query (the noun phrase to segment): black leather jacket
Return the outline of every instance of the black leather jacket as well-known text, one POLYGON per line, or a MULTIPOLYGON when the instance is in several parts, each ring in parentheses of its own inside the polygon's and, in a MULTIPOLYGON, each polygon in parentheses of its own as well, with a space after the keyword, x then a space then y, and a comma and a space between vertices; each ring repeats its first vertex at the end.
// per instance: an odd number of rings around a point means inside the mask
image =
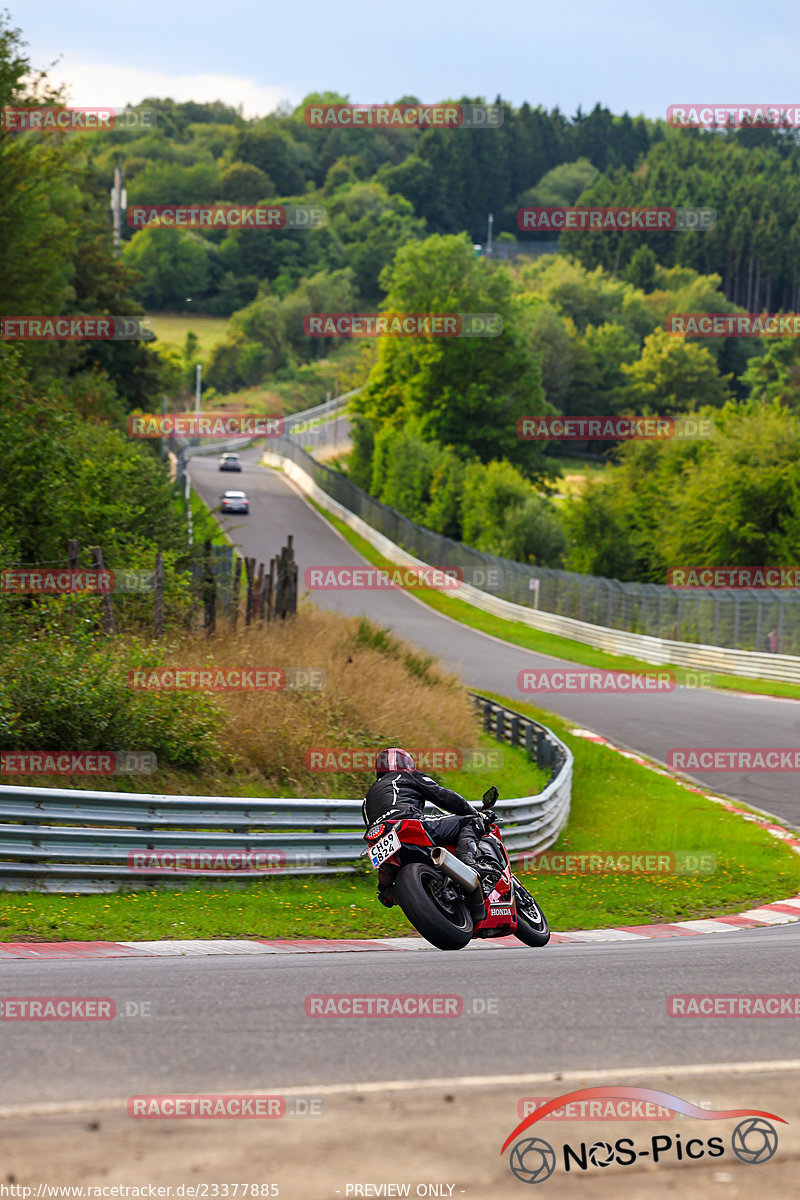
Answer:
POLYGON ((439 807, 455 815, 472 815, 475 811, 459 793, 445 788, 420 770, 384 773, 369 789, 362 806, 362 815, 366 826, 372 825, 390 813, 417 817, 421 817, 427 800, 439 807))

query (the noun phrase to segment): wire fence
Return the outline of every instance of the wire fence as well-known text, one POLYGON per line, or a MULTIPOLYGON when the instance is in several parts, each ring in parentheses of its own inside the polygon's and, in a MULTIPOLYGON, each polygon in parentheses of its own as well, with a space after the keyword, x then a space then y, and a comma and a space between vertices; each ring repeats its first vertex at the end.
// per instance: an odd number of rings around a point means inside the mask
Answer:
POLYGON ((512 602, 596 625, 671 640, 735 649, 800 655, 800 589, 709 589, 677 590, 666 585, 633 583, 519 563, 469 547, 418 525, 394 509, 376 500, 339 472, 318 462, 289 438, 271 440, 269 449, 299 464, 322 490, 403 549, 435 567, 461 567, 466 581, 512 602))

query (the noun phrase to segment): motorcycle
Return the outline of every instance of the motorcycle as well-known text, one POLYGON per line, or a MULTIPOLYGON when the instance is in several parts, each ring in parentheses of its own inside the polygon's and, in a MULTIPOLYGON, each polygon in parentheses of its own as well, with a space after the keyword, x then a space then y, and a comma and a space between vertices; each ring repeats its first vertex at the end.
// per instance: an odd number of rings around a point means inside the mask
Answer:
POLYGON ((484 795, 477 813, 482 822, 477 851, 477 871, 458 858, 451 847, 435 845, 420 819, 397 817, 377 821, 366 830, 364 838, 368 844, 363 854, 376 870, 387 864, 397 869, 392 885, 395 900, 411 924, 427 940, 441 950, 462 949, 471 939, 503 937, 512 934, 529 947, 544 946, 550 938, 550 928, 541 908, 513 874, 499 828, 502 818, 493 811, 498 799, 498 790, 494 785, 484 795), (486 917, 475 923, 470 913, 470 897, 479 887, 484 898, 486 917))

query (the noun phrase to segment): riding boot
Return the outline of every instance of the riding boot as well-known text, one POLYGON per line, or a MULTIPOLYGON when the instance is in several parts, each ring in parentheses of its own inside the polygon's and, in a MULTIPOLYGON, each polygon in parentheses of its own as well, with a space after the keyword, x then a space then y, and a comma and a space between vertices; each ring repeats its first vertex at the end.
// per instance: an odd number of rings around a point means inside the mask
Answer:
MULTIPOLYGON (((478 873, 477 852, 478 841, 476 832, 472 824, 465 823, 460 830, 454 849, 456 856, 478 873)), ((470 911, 474 924, 483 921, 487 914, 482 890, 480 882, 475 890, 469 894, 470 911)))

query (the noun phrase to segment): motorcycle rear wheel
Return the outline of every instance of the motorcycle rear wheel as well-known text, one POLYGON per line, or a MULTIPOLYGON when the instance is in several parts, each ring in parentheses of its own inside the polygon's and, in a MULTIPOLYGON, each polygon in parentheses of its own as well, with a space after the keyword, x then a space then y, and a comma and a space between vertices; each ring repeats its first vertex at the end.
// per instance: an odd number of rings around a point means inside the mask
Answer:
POLYGON ((394 898, 411 924, 430 943, 442 950, 457 950, 467 945, 473 935, 473 923, 468 906, 454 884, 431 864, 415 862, 403 866, 394 883, 394 898))

